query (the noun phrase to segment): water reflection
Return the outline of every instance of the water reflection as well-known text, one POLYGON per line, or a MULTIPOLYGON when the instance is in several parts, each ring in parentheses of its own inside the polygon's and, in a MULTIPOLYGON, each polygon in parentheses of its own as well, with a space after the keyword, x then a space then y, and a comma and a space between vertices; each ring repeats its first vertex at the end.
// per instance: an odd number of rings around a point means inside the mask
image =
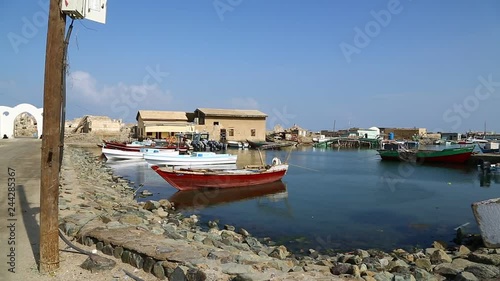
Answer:
POLYGON ((499 184, 500 182, 500 171, 496 171, 488 173, 480 172, 478 174, 478 179, 481 187, 490 187, 492 183, 497 184, 499 184))
POLYGON ((401 162, 395 161, 384 161, 380 160, 379 167, 388 168, 397 168, 401 173, 401 170, 410 170, 415 169, 422 166, 422 169, 441 169, 453 171, 457 171, 465 174, 474 172, 475 168, 472 166, 463 164, 451 163, 420 163, 400 161, 401 162))
POLYGON ((143 184, 147 179, 145 172, 148 166, 147 162, 143 161, 131 160, 123 160, 121 161, 106 161, 106 165, 113 169, 116 174, 121 175, 125 178, 131 179, 135 182, 143 184))
POLYGON ((215 189, 192 190, 184 191, 179 191, 172 195, 168 200, 174 203, 177 209, 193 209, 224 204, 256 198, 266 198, 272 201, 277 201, 286 199, 288 195, 285 183, 278 181, 277 182, 241 188, 215 189))
MULTIPOLYGON (((374 150, 348 150, 303 148, 299 147, 292 150, 272 151, 262 151, 262 159, 266 162, 277 156, 284 161, 289 156, 290 169, 284 179, 286 183, 278 182, 278 186, 265 187, 259 186, 244 189, 193 191, 177 191, 158 175, 144 162, 133 162, 107 163, 115 174, 129 179, 153 194, 137 201, 169 199, 178 205, 184 215, 199 214, 202 221, 214 220, 244 228, 257 236, 270 237, 275 241, 283 241, 290 249, 332 248, 342 250, 373 247, 385 249, 402 248, 409 249, 416 245, 426 246, 437 240, 449 241, 455 236, 457 226, 469 223, 467 233, 479 232, 470 208, 470 203, 500 196, 500 172, 484 175, 476 167, 464 165, 416 165, 408 163, 380 161, 380 157, 374 150), (308 241, 298 243, 288 237, 305 237, 308 241)), ((260 155, 257 150, 230 150, 226 152, 238 155, 237 167, 261 163, 260 155)))

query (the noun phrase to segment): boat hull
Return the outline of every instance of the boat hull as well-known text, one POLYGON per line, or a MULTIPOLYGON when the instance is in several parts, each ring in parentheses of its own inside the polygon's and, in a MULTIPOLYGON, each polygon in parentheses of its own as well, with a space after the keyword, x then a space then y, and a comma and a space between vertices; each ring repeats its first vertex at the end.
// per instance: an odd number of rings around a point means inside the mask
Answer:
POLYGON ((221 156, 220 154, 216 156, 210 157, 194 157, 190 155, 177 155, 153 154, 144 154, 144 158, 149 164, 154 165, 170 165, 174 166, 187 165, 206 165, 229 164, 236 164, 237 159, 237 155, 227 155, 221 156))
POLYGON ((240 142, 234 141, 227 141, 227 146, 230 148, 242 148, 243 146, 244 145, 240 142))
POLYGON ((102 152, 108 160, 125 160, 136 159, 138 160, 143 159, 143 153, 139 151, 133 151, 116 149, 112 149, 103 147, 102 152))
MULTIPOLYGON (((417 150, 413 155, 411 159, 415 162, 420 163, 465 163, 471 156, 473 152, 474 147, 468 147, 464 148, 454 148, 441 150, 437 151, 423 150, 417 150)), ((397 150, 378 150, 382 160, 403 161, 409 161, 408 154, 406 154, 397 150)))
POLYGON ((177 150, 181 152, 185 152, 189 149, 185 146, 178 146, 174 145, 164 146, 142 145, 138 144, 129 144, 116 142, 112 142, 104 141, 103 145, 101 146, 103 147, 111 149, 117 149, 125 151, 133 151, 138 152, 142 150, 140 149, 147 149, 168 150, 177 150))
POLYGON ((152 166, 152 169, 175 188, 179 190, 194 190, 208 188, 240 188, 269 183, 281 180, 286 173, 289 165, 283 164, 282 165, 274 166, 268 170, 263 172, 247 173, 237 173, 223 172, 205 173, 188 171, 170 170, 161 169, 157 166, 152 166))

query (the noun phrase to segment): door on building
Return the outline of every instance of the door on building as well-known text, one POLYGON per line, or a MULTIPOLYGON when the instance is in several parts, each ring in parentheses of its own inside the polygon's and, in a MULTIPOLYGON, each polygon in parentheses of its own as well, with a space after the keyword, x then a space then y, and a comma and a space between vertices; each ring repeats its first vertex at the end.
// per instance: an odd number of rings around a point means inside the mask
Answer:
POLYGON ((225 142, 226 140, 226 129, 221 129, 220 132, 220 140, 221 142, 225 142))

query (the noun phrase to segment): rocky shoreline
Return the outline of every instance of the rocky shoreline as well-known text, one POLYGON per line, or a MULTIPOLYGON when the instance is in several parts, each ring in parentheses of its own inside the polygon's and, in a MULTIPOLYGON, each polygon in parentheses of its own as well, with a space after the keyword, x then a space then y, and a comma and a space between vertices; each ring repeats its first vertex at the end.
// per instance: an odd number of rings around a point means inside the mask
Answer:
MULTIPOLYGON (((94 247, 104 255, 118 259, 163 280, 364 280, 368 281, 411 280, 497 280, 500 276, 500 249, 488 249, 483 247, 480 239, 464 239, 463 245, 448 246, 444 243, 436 242, 429 248, 410 253, 399 248, 391 252, 375 250, 357 250, 353 252, 325 255, 311 249, 307 256, 299 256, 289 252, 286 247, 273 244, 253 236, 245 230, 228 225, 220 226, 210 221, 208 232, 200 225, 196 216, 183 217, 168 200, 137 202, 134 198, 134 191, 128 181, 114 175, 109 167, 96 157, 82 149, 67 146, 65 150, 61 180, 59 207, 60 211, 60 227, 66 235, 87 246, 94 247)), ((103 264, 87 267, 88 261, 82 266, 92 270, 104 270, 114 264, 103 264)))

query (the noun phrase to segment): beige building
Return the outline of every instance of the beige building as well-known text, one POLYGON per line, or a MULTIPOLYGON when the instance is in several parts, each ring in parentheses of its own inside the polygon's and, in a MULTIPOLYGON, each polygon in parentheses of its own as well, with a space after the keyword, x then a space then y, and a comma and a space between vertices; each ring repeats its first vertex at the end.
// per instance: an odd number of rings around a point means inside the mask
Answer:
POLYGON ((394 139, 399 140, 411 140, 415 138, 421 138, 426 136, 427 132, 426 128, 380 128, 380 134, 388 138, 389 134, 392 133, 394 134, 394 139))
POLYGON ((89 115, 70 121, 66 121, 65 130, 71 133, 111 133, 113 134, 121 132, 123 125, 122 121, 117 119, 112 119, 106 116, 96 116, 89 115))
POLYGON ((140 138, 162 139, 174 137, 178 133, 194 132, 195 129, 193 123, 188 122, 187 113, 178 111, 163 111, 141 110, 137 114, 136 118, 137 122, 137 136, 140 138))
POLYGON ((189 116, 195 124, 195 127, 198 132, 204 132, 208 133, 210 138, 219 141, 229 140, 240 141, 250 140, 251 141, 264 141, 266 136, 266 121, 267 115, 257 110, 218 109, 204 108, 199 108, 195 110, 194 114, 189 114, 189 116))

